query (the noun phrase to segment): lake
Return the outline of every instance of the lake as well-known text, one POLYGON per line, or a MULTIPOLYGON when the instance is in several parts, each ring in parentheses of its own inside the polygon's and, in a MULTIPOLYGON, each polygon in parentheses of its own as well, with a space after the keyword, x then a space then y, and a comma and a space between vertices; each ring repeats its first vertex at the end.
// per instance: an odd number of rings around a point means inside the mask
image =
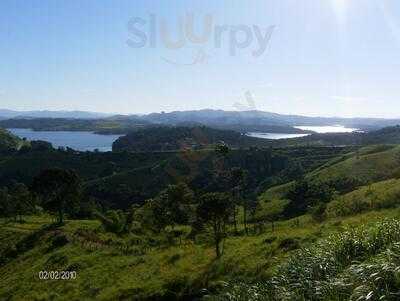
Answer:
MULTIPOLYGON (((350 133, 359 130, 355 128, 349 128, 339 125, 333 125, 331 126, 293 126, 295 128, 307 131, 312 131, 318 133, 350 133)), ((247 135, 251 137, 276 140, 281 139, 299 138, 300 137, 308 136, 310 134, 298 134, 276 133, 268 133, 256 132, 247 133, 247 135)))
POLYGON ((253 132, 249 132, 251 133, 247 133, 247 136, 258 138, 266 139, 270 139, 274 140, 283 139, 295 138, 307 136, 310 134, 294 134, 276 133, 271 133, 253 132))
POLYGON ((80 151, 93 151, 97 149, 102 152, 111 151, 113 142, 121 136, 119 135, 101 135, 90 132, 74 131, 34 131, 30 129, 20 129, 12 128, 8 131, 21 138, 25 138, 28 140, 40 140, 50 142, 55 148, 62 147, 68 147, 80 151))
MULTIPOLYGON (((100 135, 92 132, 78 131, 34 131, 30 129, 22 129, 10 128, 9 131, 18 136, 30 140, 41 140, 49 142, 56 148, 61 147, 68 147, 80 151, 93 151, 97 149, 102 152, 112 151, 112 143, 122 135, 100 135)), ((332 126, 295 126, 295 128, 312 131, 319 133, 340 133, 358 131, 354 128, 348 128, 338 125, 332 126)), ((246 134, 249 136, 258 138, 278 140, 279 139, 285 139, 303 137, 310 134, 297 134, 252 132, 246 134)))
POLYGON ((339 125, 334 125, 332 126, 294 126, 295 128, 308 131, 313 131, 319 133, 348 133, 356 131, 360 130, 359 129, 353 128, 349 128, 339 125))

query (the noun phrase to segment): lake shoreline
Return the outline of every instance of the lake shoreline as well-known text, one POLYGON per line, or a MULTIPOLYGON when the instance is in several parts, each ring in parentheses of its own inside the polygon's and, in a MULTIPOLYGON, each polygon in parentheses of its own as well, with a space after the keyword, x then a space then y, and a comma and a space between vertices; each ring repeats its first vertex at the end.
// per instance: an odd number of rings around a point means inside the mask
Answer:
POLYGON ((8 131, 22 139, 26 139, 31 141, 38 140, 49 142, 56 148, 64 147, 73 149, 77 151, 96 151, 105 152, 112 151, 112 143, 123 135, 103 135, 90 131, 64 131, 60 130, 54 131, 40 131, 32 129, 22 128, 7 128, 8 131))
POLYGON ((250 132, 246 133, 247 136, 257 138, 275 140, 288 139, 299 138, 309 136, 313 134, 344 133, 350 133, 359 131, 359 129, 353 128, 348 128, 344 126, 340 125, 331 125, 327 126, 294 126, 294 128, 307 132, 303 134, 285 133, 259 132, 250 132))

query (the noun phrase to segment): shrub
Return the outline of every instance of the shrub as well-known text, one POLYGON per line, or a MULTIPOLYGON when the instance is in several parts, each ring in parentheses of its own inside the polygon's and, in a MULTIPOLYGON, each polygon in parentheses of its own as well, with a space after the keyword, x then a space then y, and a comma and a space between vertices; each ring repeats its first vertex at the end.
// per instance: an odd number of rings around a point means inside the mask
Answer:
POLYGON ((312 208, 311 213, 312 219, 318 222, 322 222, 325 219, 326 215, 325 213, 327 205, 323 203, 321 203, 312 208))
POLYGON ((69 243, 69 239, 68 238, 65 234, 61 233, 54 233, 56 234, 52 237, 51 238, 51 249, 59 248, 60 247, 64 246, 69 243))
POLYGON ((120 210, 110 210, 104 215, 98 212, 95 212, 95 216, 100 220, 104 229, 108 232, 110 232, 118 234, 122 233, 125 229, 126 223, 126 217, 124 212, 120 210))
POLYGON ((287 238, 283 240, 279 243, 279 248, 280 248, 286 251, 289 251, 297 249, 300 247, 299 241, 296 239, 291 238, 287 238))

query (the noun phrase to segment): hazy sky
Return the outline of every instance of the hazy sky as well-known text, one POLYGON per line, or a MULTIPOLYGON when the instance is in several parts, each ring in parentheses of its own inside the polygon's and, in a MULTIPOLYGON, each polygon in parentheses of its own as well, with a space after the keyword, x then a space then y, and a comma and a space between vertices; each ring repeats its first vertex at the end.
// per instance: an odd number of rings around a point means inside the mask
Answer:
POLYGON ((400 117, 400 0, 283 0, 223 1, 213 0, 105 1, 1 0, 0 8, 0 108, 25 110, 38 109, 59 109, 127 113, 139 113, 210 108, 230 110, 253 108, 281 113, 332 116, 367 116, 400 117), (191 15, 194 21, 194 35, 190 33, 191 15), (268 42, 265 51, 260 41, 268 42), (199 39, 204 30, 208 34, 199 39))

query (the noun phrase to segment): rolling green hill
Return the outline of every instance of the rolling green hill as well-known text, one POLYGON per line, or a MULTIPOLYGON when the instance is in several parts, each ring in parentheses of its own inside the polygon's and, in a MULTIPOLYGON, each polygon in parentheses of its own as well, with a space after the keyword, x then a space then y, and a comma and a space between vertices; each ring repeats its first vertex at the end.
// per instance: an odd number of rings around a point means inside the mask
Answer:
POLYGON ((371 148, 362 149, 351 157, 326 168, 318 170, 310 174, 310 177, 318 178, 321 180, 329 180, 347 177, 353 177, 361 179, 364 182, 375 182, 393 177, 399 174, 400 170, 400 147, 396 146, 387 150, 370 153, 371 148))
MULTIPOLYGON (((362 148, 358 151, 334 158, 305 176, 306 179, 322 181, 323 182, 329 182, 352 178, 356 179, 360 183, 372 183, 400 176, 400 146, 390 145, 379 145, 377 146, 370 146, 362 148)), ((295 182, 292 182, 270 188, 262 194, 261 198, 266 199, 271 199, 282 198, 288 192, 295 182)))
POLYGON ((336 217, 337 216, 344 216, 361 213, 362 212, 387 208, 394 208, 400 206, 400 179, 390 179, 383 181, 377 182, 369 185, 363 186, 353 191, 338 197, 338 198, 328 204, 327 211, 328 216, 336 217))
POLYGON ((175 151, 189 149, 200 149, 212 147, 218 143, 223 142, 231 147, 268 146, 269 142, 268 140, 250 137, 234 131, 228 130, 221 130, 203 126, 189 127, 167 127, 155 127, 147 128, 132 132, 125 136, 118 138, 113 144, 113 151, 121 151, 142 152, 147 151, 151 152, 158 151, 175 151))
POLYGON ((338 133, 316 133, 307 136, 296 138, 275 140, 270 143, 275 146, 305 146, 303 145, 312 146, 310 145, 319 146, 328 146, 359 145, 364 146, 368 145, 389 144, 400 144, 400 126, 397 125, 366 132, 338 133))

